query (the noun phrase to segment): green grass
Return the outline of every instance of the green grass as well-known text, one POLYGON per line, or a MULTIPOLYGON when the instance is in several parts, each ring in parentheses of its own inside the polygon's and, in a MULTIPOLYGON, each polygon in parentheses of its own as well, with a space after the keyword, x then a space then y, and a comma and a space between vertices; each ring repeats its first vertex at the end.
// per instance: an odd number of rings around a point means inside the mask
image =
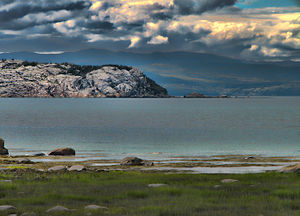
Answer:
POLYGON ((110 210, 91 211, 92 215, 102 215, 171 216, 175 215, 182 216, 186 215, 217 216, 251 216, 255 215, 274 216, 300 216, 300 174, 291 174, 276 173, 228 175, 196 174, 172 174, 160 172, 153 172, 115 171, 98 173, 94 172, 76 173, 40 173, 24 170, 24 172, 12 172, 0 173, 0 205, 13 205, 17 207, 17 213, 34 212, 38 215, 46 215, 45 211, 56 205, 62 205, 75 211, 63 215, 85 215, 84 206, 94 204, 108 207, 110 210), (223 184, 219 181, 225 178, 239 179, 237 183, 223 184), (168 186, 153 188, 149 188, 147 184, 162 183, 168 186), (11 179, 12 182, 1 181, 11 179), (222 187, 213 187, 220 184, 222 187))

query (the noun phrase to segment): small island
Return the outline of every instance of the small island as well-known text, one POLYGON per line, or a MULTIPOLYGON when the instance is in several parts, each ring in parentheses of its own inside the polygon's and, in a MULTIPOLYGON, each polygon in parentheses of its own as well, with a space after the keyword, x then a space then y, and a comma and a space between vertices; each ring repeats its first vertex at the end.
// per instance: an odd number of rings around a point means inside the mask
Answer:
POLYGON ((231 97, 227 95, 213 96, 208 96, 201 93, 194 92, 190 94, 184 96, 184 98, 229 98, 231 97))

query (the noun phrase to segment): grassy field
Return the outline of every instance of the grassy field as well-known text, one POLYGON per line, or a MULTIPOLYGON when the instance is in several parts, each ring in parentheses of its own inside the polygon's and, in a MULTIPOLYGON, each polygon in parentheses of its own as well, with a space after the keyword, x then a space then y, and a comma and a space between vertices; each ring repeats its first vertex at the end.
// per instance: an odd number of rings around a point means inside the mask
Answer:
MULTIPOLYGON (((12 205, 17 207, 17 214, 20 215, 25 212, 34 212, 38 215, 49 215, 46 210, 59 204, 74 210, 68 213, 59 213, 55 215, 134 215, 181 216, 185 215, 218 216, 275 216, 279 215, 294 216, 300 216, 300 174, 290 174, 276 173, 227 175, 215 174, 180 174, 156 172, 112 171, 108 172, 56 173, 42 173, 18 170, 0 173, 0 205, 12 205), (96 212, 88 212, 84 210, 85 205, 94 204, 107 207, 109 209, 96 212), (239 180, 238 182, 223 184, 220 180, 229 178, 239 180), (151 189, 147 184, 162 183, 168 185, 151 189)), ((8 214, 0 211, 0 215, 8 214)))

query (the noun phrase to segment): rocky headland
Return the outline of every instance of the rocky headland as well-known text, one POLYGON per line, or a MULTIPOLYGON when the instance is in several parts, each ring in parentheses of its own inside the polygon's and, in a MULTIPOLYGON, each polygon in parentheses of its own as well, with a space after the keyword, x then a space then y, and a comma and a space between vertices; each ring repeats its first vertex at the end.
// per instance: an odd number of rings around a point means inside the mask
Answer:
POLYGON ((140 70, 134 67, 115 65, 91 66, 82 66, 66 63, 61 64, 49 63, 40 63, 17 60, 2 60, 0 63, 0 97, 98 97, 168 97, 168 93, 166 89, 157 84, 149 78, 140 70))

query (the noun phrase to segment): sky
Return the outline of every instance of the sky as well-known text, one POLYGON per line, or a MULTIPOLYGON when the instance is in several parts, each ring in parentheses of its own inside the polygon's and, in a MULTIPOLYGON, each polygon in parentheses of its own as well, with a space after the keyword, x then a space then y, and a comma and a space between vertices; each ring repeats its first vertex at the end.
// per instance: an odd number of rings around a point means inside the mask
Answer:
POLYGON ((251 61, 277 61, 288 60, 296 62, 300 62, 300 0, 294 0, 62 0, 58 1, 52 0, 0 0, 0 52, 30 51, 40 53, 57 53, 91 48, 140 53, 184 51, 188 52, 207 53, 214 54, 251 61))

